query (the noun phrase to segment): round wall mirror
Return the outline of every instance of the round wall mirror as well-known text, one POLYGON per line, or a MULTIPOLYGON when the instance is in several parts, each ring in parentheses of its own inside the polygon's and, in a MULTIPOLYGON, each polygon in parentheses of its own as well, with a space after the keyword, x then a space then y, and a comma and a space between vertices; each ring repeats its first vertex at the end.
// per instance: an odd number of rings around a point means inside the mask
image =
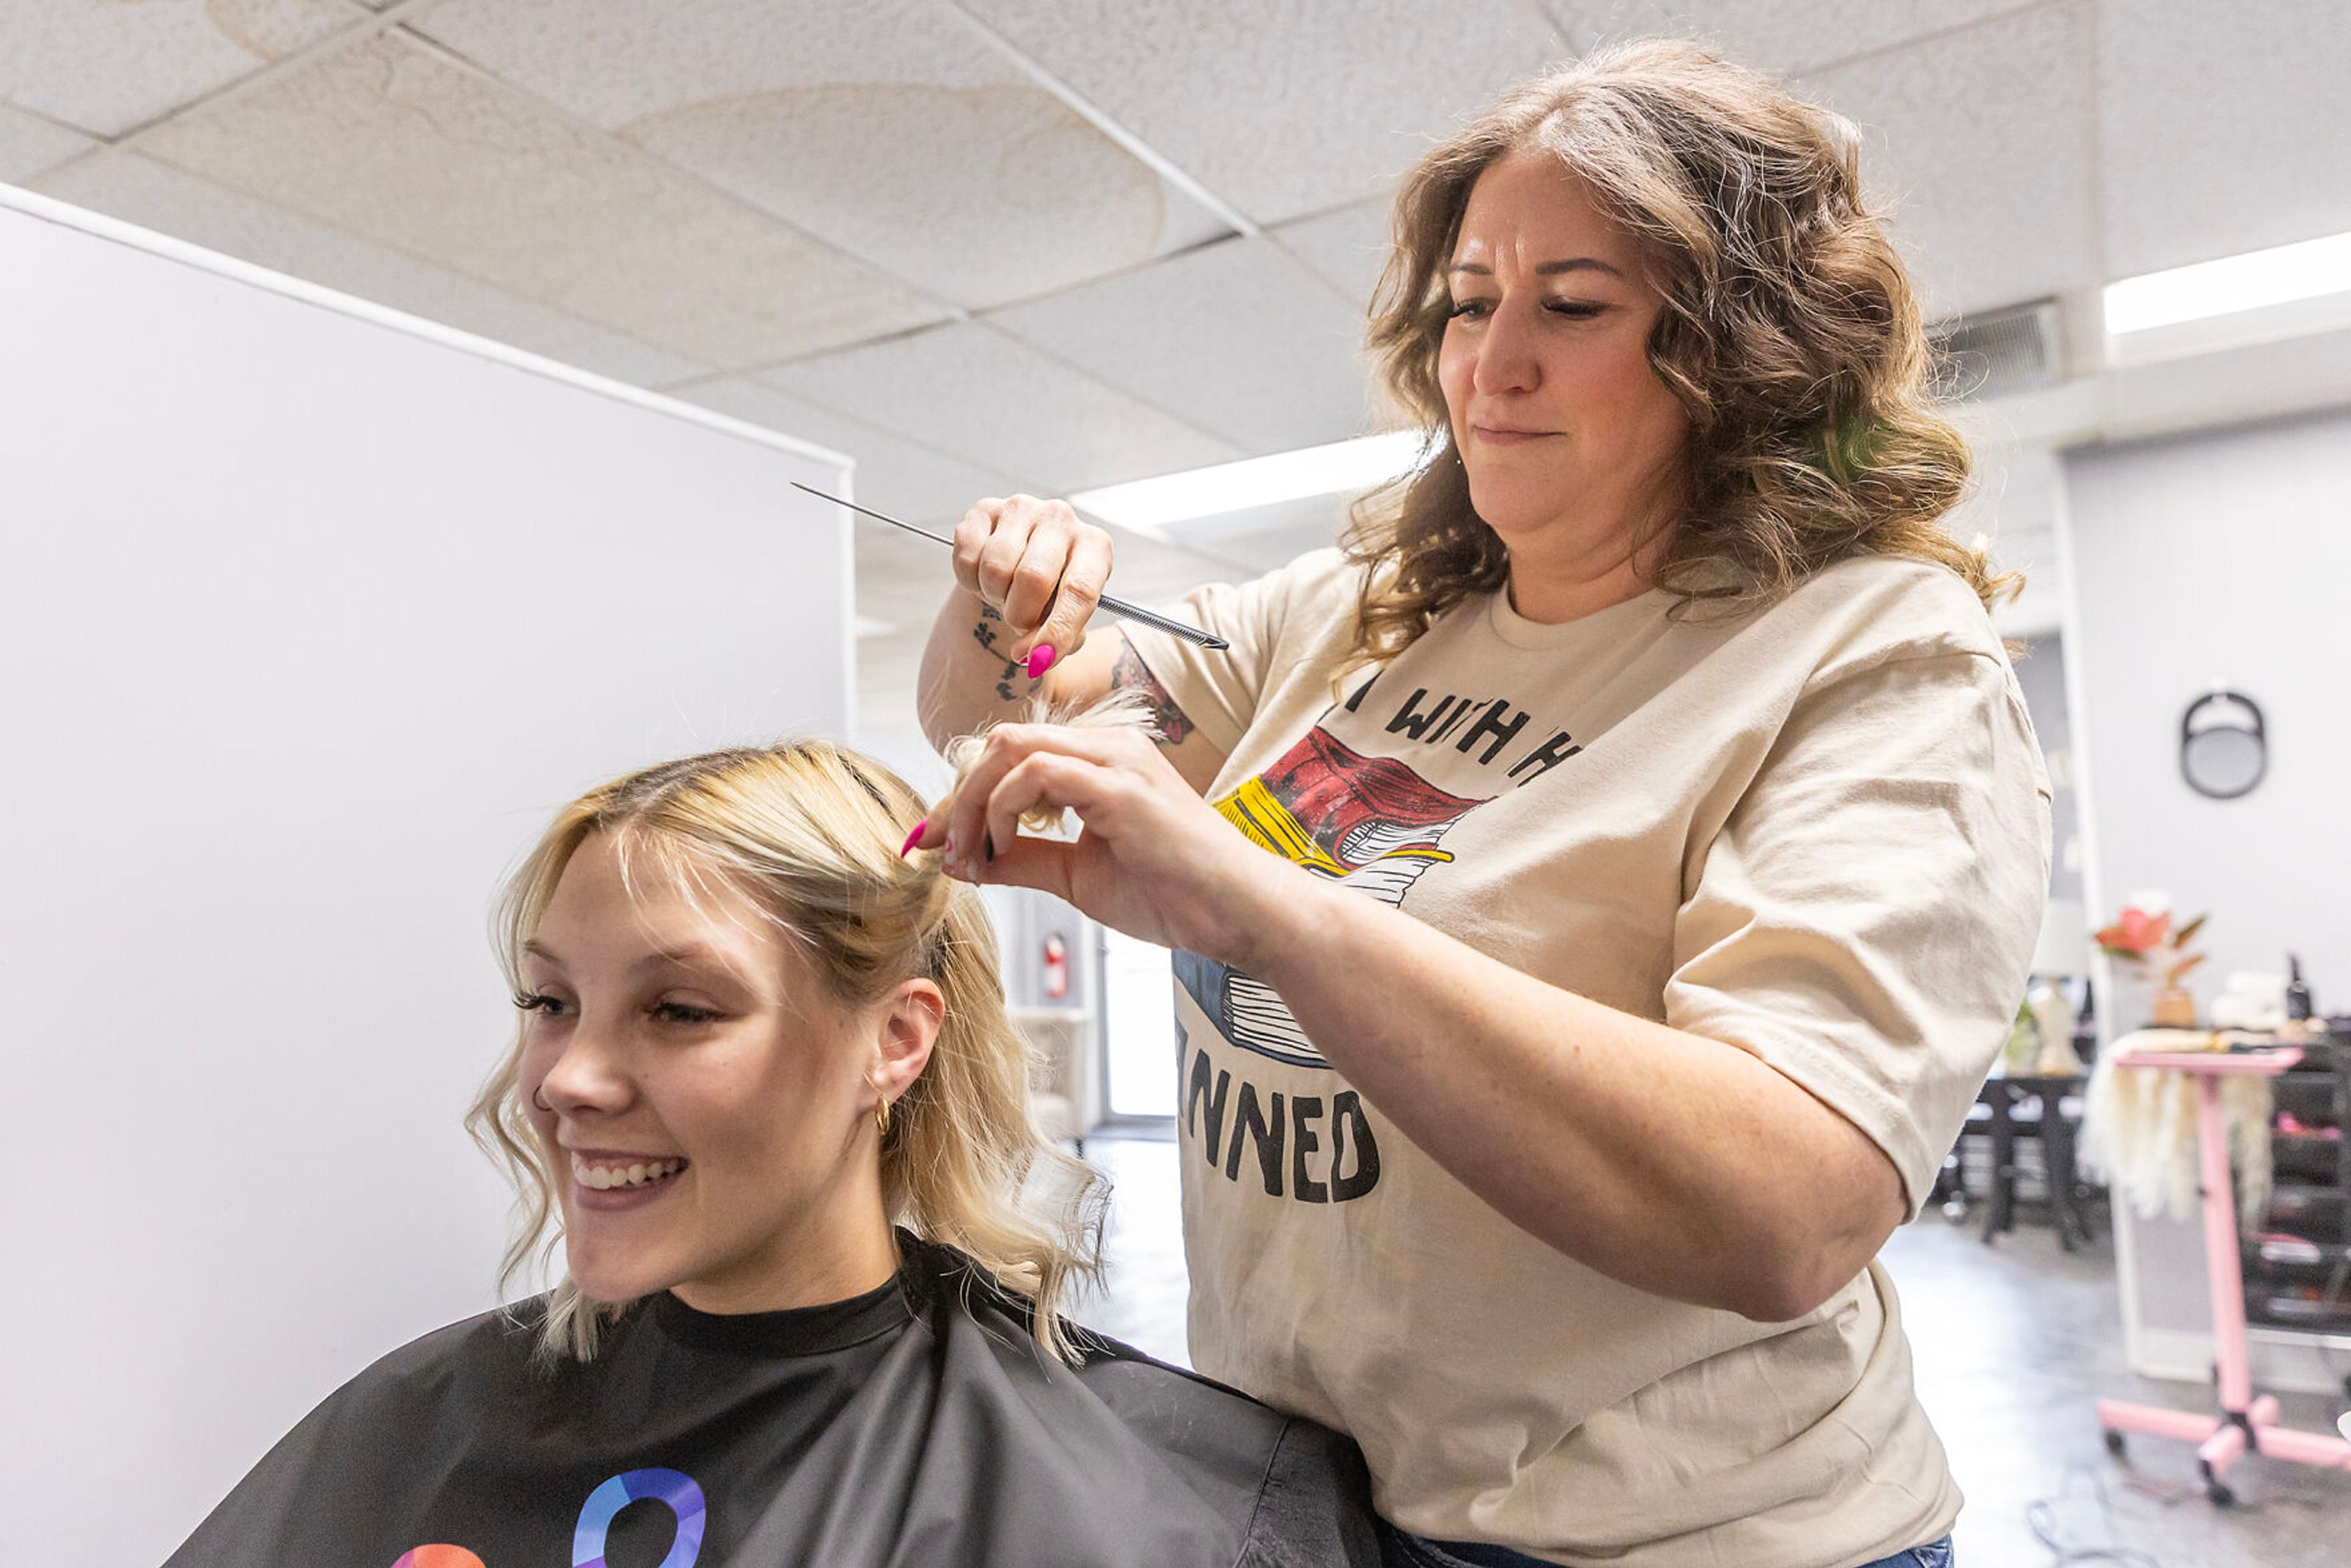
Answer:
POLYGON ((2248 696, 2221 688, 2201 696, 2189 706, 2180 723, 2180 765, 2184 779, 2197 793, 2219 800, 2247 795, 2261 780, 2266 769, 2266 737, 2262 709, 2248 696))

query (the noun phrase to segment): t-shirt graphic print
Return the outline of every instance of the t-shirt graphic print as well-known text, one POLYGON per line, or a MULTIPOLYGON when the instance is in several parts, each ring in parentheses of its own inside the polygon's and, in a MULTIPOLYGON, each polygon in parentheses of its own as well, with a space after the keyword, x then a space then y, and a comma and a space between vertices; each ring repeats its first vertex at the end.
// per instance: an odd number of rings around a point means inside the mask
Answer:
MULTIPOLYGON (((1212 802, 1251 841, 1310 871, 1395 907, 1427 867, 1453 858, 1440 844, 1447 830, 1483 800, 1438 789, 1400 760, 1356 752, 1318 724, 1271 767, 1212 802)), ((1261 983, 1195 954, 1177 956, 1177 976, 1198 1006, 1233 1045, 1301 1066, 1328 1066, 1278 997, 1261 983)))
MULTIPOLYGON (((1913 1204, 1922 1202, 2011 1018, 2046 893, 2047 782, 2001 643, 1969 585, 1940 566, 1879 557, 1840 562, 1771 603, 1690 612, 1655 591, 1562 624, 1529 622, 1499 593, 1468 597, 1376 670, 1353 656, 1361 568, 1325 549, 1246 585, 1202 589, 1182 610, 1231 645, 1207 651, 1130 622, 1120 631, 1225 764, 1207 798, 1254 845, 1565 991, 1751 1052, 1846 1118, 1886 1152, 1913 1204)), ((1886 1556, 1948 1531, 1959 1498, 1914 1391, 1893 1287, 1875 1265, 1805 1319, 1775 1324, 1653 1295, 1604 1276, 1520 1231, 1367 1102, 1269 986, 1205 955, 1176 954, 1175 993, 1191 1355, 1203 1373, 1350 1433, 1369 1458, 1380 1512, 1425 1537, 1495 1542, 1550 1561, 1651 1568, 1697 1562, 1816 1568, 1886 1556)))

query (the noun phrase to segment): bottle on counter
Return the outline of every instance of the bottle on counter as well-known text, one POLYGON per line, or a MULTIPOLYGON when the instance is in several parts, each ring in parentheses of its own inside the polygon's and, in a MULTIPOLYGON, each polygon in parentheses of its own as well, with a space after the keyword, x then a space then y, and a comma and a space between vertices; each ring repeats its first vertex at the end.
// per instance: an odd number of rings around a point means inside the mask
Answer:
POLYGON ((2304 982, 2297 956, 2289 953, 2289 979, 2285 993, 2285 1008, 2287 1019, 2297 1022, 2313 1019, 2314 1015, 2314 1005, 2311 988, 2304 982))

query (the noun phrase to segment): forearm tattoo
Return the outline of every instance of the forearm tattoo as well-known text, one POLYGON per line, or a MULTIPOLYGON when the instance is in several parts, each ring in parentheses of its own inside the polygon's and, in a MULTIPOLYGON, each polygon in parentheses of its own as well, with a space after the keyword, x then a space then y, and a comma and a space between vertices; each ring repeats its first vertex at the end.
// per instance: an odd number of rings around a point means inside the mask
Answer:
POLYGON ((1012 684, 1016 677, 1025 679, 1025 667, 1007 655, 999 629, 1005 624, 999 611, 983 603, 980 612, 980 619, 974 631, 975 641, 983 648, 1002 661, 1002 670, 996 687, 996 695, 1001 702, 1011 703, 1020 700, 1012 684))
POLYGON ((1180 743, 1195 729, 1193 725, 1129 642, 1123 648, 1113 673, 1111 683, 1113 690, 1140 692, 1150 702, 1153 721, 1165 743, 1171 746, 1180 743))

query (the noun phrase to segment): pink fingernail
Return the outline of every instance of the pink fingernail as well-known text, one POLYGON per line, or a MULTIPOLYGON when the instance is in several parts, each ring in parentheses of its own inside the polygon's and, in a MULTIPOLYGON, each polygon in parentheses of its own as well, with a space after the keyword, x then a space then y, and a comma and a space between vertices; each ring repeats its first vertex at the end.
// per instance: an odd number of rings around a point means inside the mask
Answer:
POLYGON ((1050 644, 1040 643, 1029 653, 1027 664, 1027 675, 1032 680, 1036 679, 1051 667, 1057 657, 1056 650, 1050 644))
POLYGON ((900 853, 902 859, 912 852, 927 829, 927 819, 918 822, 907 836, 902 847, 900 853))

